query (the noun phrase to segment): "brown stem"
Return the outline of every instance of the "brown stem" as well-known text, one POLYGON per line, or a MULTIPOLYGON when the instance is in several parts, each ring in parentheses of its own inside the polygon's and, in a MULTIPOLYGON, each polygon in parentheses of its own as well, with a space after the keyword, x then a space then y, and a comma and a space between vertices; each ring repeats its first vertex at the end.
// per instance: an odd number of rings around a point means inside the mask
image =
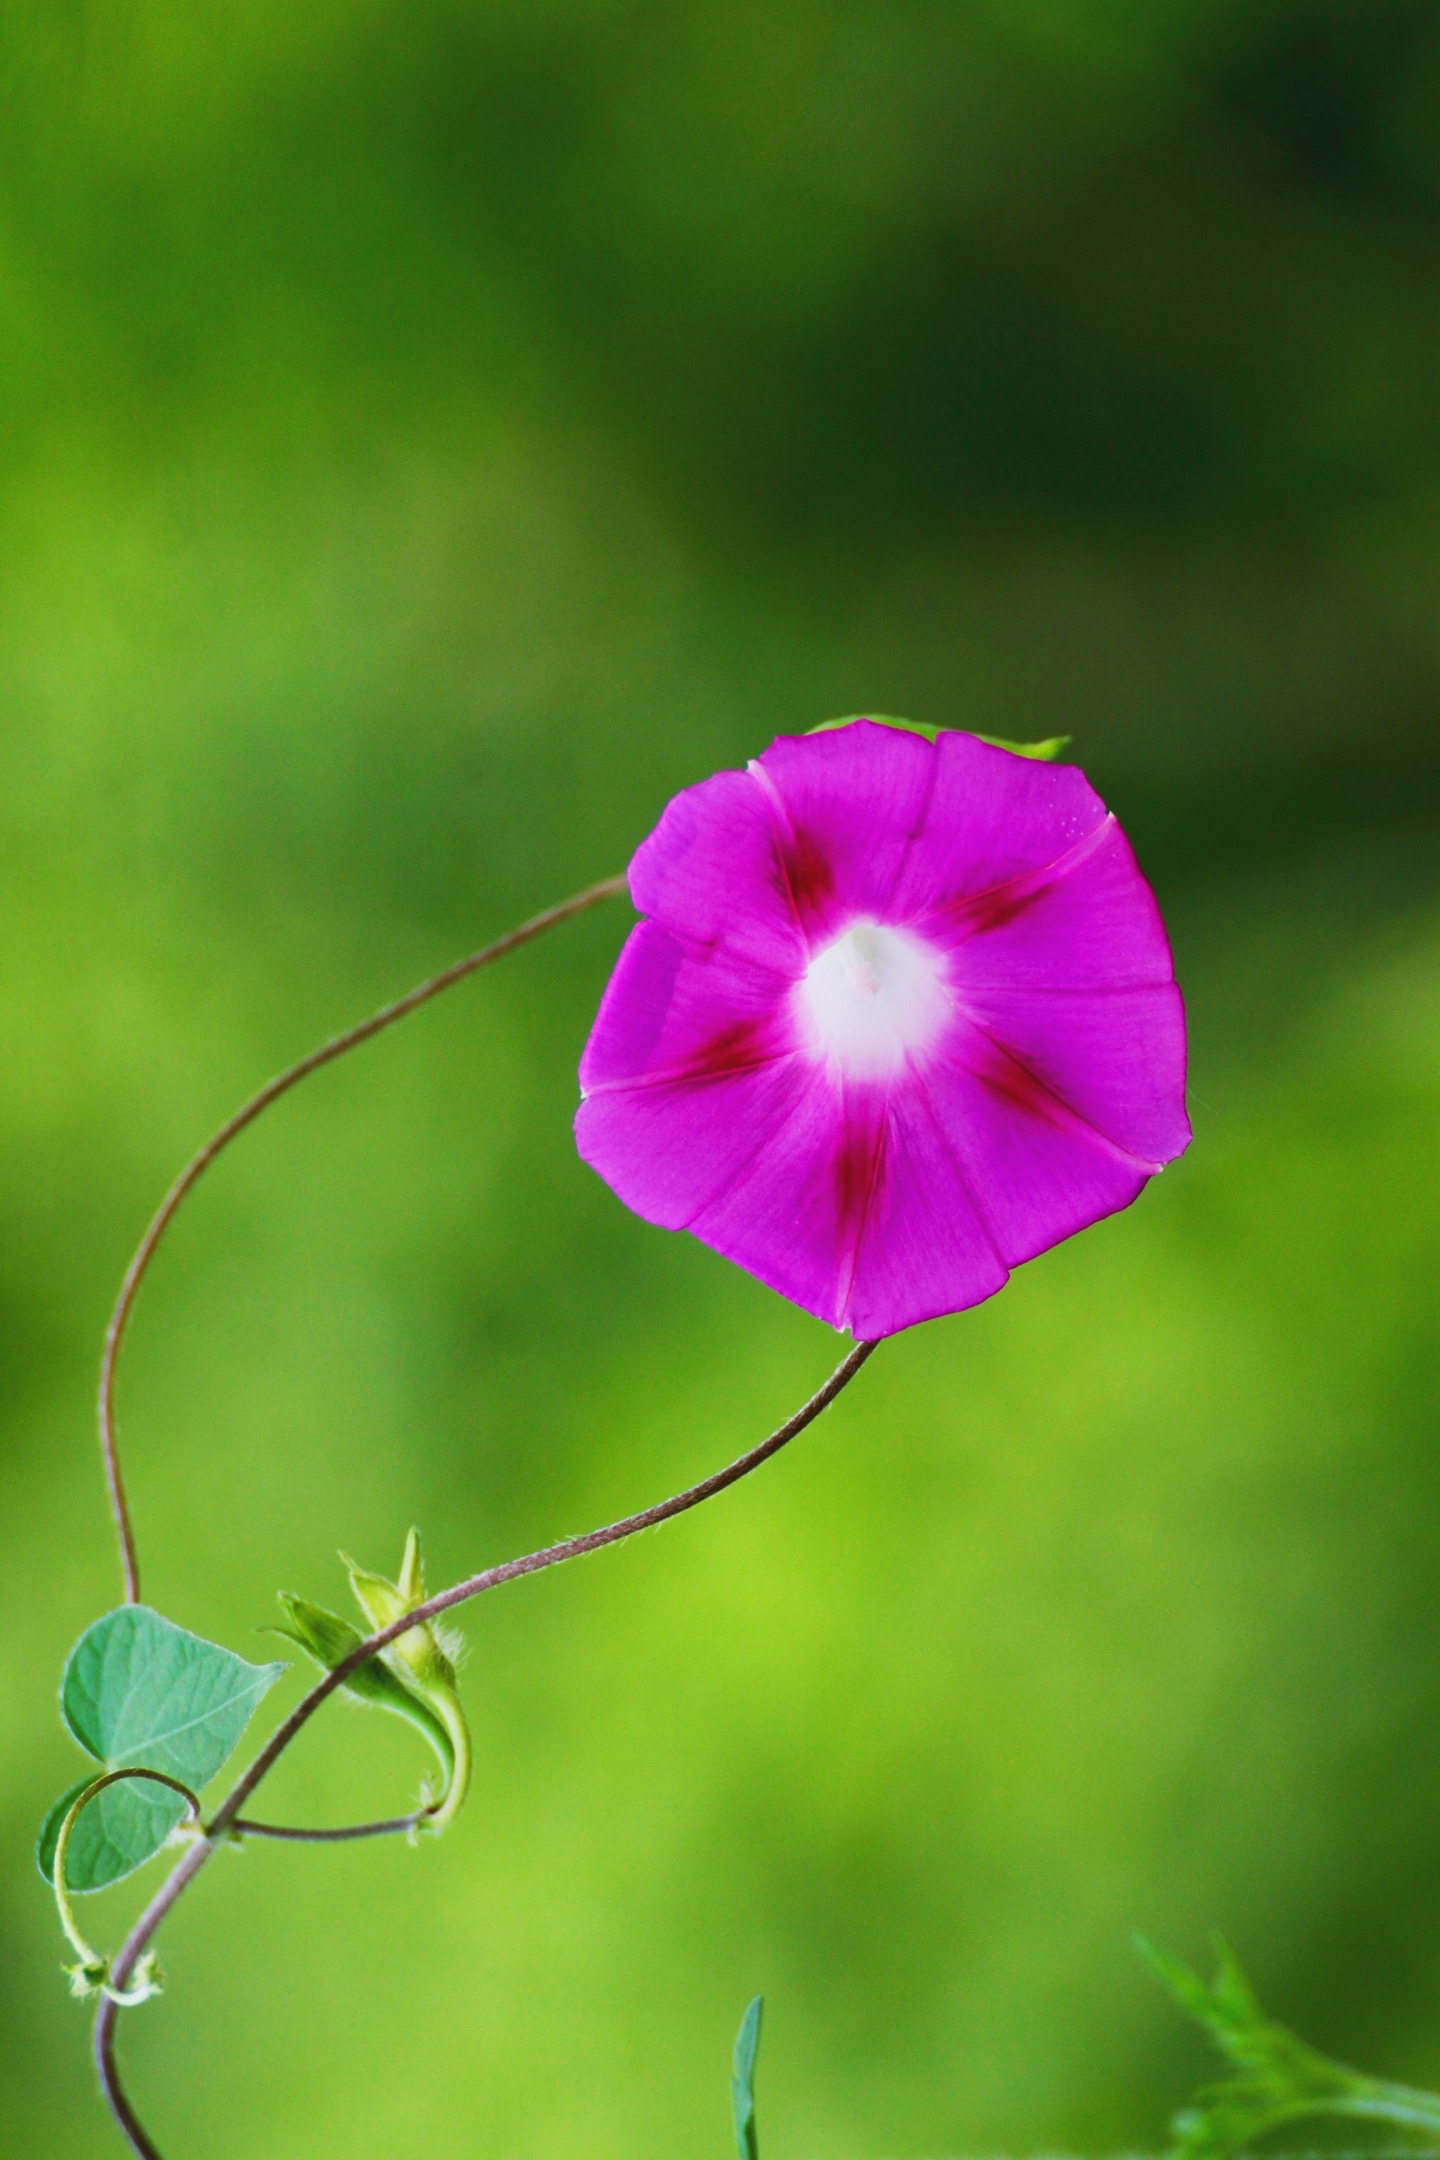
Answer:
MULTIPOLYGON (((119 2007, 109 1994, 98 2003, 93 2033, 93 2060, 103 2094, 116 2121, 139 2160, 163 2160, 134 2113, 120 2081, 114 2057, 115 2032, 119 2007)), ((111 1965, 112 1983, 122 1989, 154 1933, 190 1881, 216 1849, 209 1836, 202 1836, 188 1849, 146 1907, 111 1965)))
POLYGON ((345 1842, 386 1835, 407 1833, 419 1827, 434 1810, 426 1808, 398 1817, 332 1828, 320 1828, 269 1824, 247 1818, 235 1818, 230 1826, 235 1833, 274 1840, 301 1842, 345 1842))
MULTIPOLYGON (((359 1667, 403 1633, 435 1615, 499 1585, 613 1544, 683 1513, 744 1478, 801 1433, 841 1393, 876 1348, 874 1341, 857 1343, 814 1395, 768 1437, 724 1467, 670 1498, 608 1525, 488 1568, 439 1593, 359 1644, 345 1659, 325 1673, 277 1729, 222 1802, 203 1835, 184 1856, 141 1915, 112 1964, 112 1983, 122 1989, 160 1924, 229 1829, 241 1827, 240 1810, 271 1767, 322 1703, 359 1667)), ((94 2035, 94 2060, 104 2096, 139 2160, 160 2160, 159 2154, 134 2115, 120 2083, 114 2059, 115 2005, 107 1996, 97 2011, 94 2035)))
POLYGON ((125 1602, 137 1603, 140 1593, 138 1556, 120 1465, 115 1427, 114 1399, 116 1369, 127 1326, 143 1279, 167 1228, 190 1191, 223 1150, 269 1106, 305 1078, 365 1042, 486 965, 525 944, 548 929, 627 889, 624 874, 605 879, 536 915, 488 945, 464 957, 281 1072, 257 1092, 198 1150, 174 1181, 154 1215, 126 1270, 106 1331, 99 1378, 97 1405, 99 1443, 122 1570, 125 1602))

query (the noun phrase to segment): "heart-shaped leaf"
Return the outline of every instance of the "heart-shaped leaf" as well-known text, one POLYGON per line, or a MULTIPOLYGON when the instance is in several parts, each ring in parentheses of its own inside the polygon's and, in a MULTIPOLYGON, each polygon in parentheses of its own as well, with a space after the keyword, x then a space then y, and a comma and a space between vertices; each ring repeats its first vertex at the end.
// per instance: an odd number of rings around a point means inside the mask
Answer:
POLYGON ((143 1605, 126 1605, 98 1619, 78 1640, 66 1665, 61 1692, 62 1715, 73 1736, 85 1750, 108 1767, 139 1766, 161 1770, 197 1789, 214 1777, 235 1748, 257 1704, 286 1668, 281 1662, 258 1666, 181 1628, 143 1605))
MULTIPOLYGON (((76 1742, 106 1768, 139 1767, 160 1770, 197 1791, 213 1778, 234 1750, 256 1706, 286 1667, 280 1663, 257 1666, 177 1626, 143 1605, 126 1605, 104 1616, 83 1633, 67 1661, 61 1691, 61 1713, 76 1742)), ((66 1881, 71 1890, 95 1890, 120 1879, 157 1852, 187 1811, 184 1797, 157 1784, 133 1778, 106 1788, 89 1803, 75 1825, 67 1852, 66 1881)), ((55 1842, 67 1808, 83 1788, 83 1782, 55 1804, 42 1827, 37 1859, 44 1874, 53 1869, 55 1842)))

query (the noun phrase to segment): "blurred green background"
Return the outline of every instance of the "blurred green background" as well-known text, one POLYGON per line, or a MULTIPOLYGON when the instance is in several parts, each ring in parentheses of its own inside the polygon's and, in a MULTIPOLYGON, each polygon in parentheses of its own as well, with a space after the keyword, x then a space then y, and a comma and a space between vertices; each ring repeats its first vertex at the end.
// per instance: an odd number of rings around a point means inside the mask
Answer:
MULTIPOLYGON (((831 714, 869 707, 1015 736, 1069 732, 1161 892, 1192 1014, 1194 1150, 1127 1214, 1029 1266, 994 1304, 888 1344, 834 1413, 762 1476, 681 1526, 468 1609, 477 1790, 444 1843, 222 1857, 166 1933, 167 1999, 127 2020, 123 2051, 140 2108, 173 2160, 724 2155, 729 2040, 752 1990, 770 1999, 760 2090, 765 2160, 1151 2146, 1206 2059, 1132 1955, 1137 1928, 1196 1960, 1223 1928, 1274 2008, 1320 2044, 1392 2077, 1440 2080, 1440 1348, 1435 1333, 1440 1087, 1440 10, 1429 0, 311 0, 31 0, 0 17, 0 1695, 0 2151, 78 2160, 114 2153, 29 1839, 77 1762, 53 1709, 67 1644, 118 1593, 89 1420, 107 1303, 150 1207, 195 1142, 279 1063, 525 913, 621 866, 672 790, 831 714)), ((416 1519, 438 1581, 659 1497, 769 1429, 835 1361, 833 1339, 704 1250, 631 1220, 572 1155, 573 1068, 627 912, 615 906, 512 961, 312 1085, 242 1143, 185 1217, 146 1290, 121 1387, 149 1597, 178 1620, 258 1657, 278 1587, 341 1603, 338 1545, 389 1569, 416 1519)), ((266 1786, 266 1813, 334 1821, 404 1805, 423 1767, 407 1734, 334 1709, 266 1786)), ((103 1941, 137 1908, 139 1878, 86 1907, 103 1941)))

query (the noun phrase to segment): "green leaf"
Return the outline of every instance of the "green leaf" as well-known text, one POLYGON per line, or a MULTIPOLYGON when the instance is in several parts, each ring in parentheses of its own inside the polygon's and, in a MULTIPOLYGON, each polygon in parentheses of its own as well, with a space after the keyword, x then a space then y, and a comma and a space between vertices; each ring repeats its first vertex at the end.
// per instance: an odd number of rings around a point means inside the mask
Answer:
POLYGON ((1040 761, 1053 762, 1058 760, 1074 738, 1067 734, 1027 743, 977 733, 976 739, 1024 758, 1040 761))
POLYGON ((807 732, 811 734, 831 731, 851 725, 860 720, 867 720, 875 724, 887 726, 921 734, 933 742, 938 734, 946 731, 933 724, 919 722, 881 713, 868 713, 843 716, 820 724, 807 732))
MULTIPOLYGON (((1029 759, 1052 762, 1058 759, 1073 739, 1068 735, 1061 735, 1034 742, 1026 743, 995 737, 972 730, 974 739, 1029 759)), ((847 726, 860 719, 867 719, 878 724, 918 733, 933 742, 942 733, 958 731, 884 714, 851 715, 828 721, 809 731, 811 734, 830 731, 847 726)))
POLYGON ((741 2022, 734 2047, 731 2086, 731 2101, 738 2160, 758 2160, 758 2137, 754 2093, 754 2080, 764 2000, 757 1994, 748 2005, 741 2022))
POLYGON ((1173 2118, 1173 2160, 1229 2160, 1268 2132, 1285 2125, 1326 2116, 1393 2123, 1435 2136, 1440 2130, 1440 2097, 1366 2076, 1320 2054, 1265 2013, 1231 1950, 1222 1942, 1217 1943, 1218 1971, 1212 1984, 1142 1941, 1139 1950, 1174 2000, 1205 2028, 1230 2068, 1230 2076, 1198 2092, 1191 2106, 1173 2118))
MULTIPOLYGON (((214 1777, 234 1750, 256 1706, 286 1667, 280 1663, 256 1666, 162 1618, 148 1607, 130 1604, 100 1618, 79 1638, 67 1661, 61 1691, 62 1716, 76 1742, 106 1768, 141 1767, 163 1771, 197 1791, 214 1777)), ((141 1780, 127 1780, 98 1794, 77 1821, 67 1853, 66 1886, 76 1891, 97 1889, 122 1878, 157 1852, 187 1811, 183 1796, 141 1780)), ((36 1854, 43 1871, 47 1843, 52 1866, 56 1836, 67 1805, 82 1787, 78 1786, 46 1817, 36 1854)))
MULTIPOLYGON (((54 1803, 44 1818, 36 1842, 35 1855, 38 1871, 47 1882, 53 1882, 55 1852, 63 1820, 69 1809, 94 1779, 87 1776, 68 1788, 54 1803)), ((86 1817, 82 1816, 72 1836, 67 1863, 67 1881, 70 1888, 78 1889, 80 1884, 76 1877, 76 1848, 78 1840, 85 1834, 86 1817)), ((103 1795, 98 1795, 87 1815, 99 1806, 103 1795)))
POLYGON ((108 1767, 137 1766, 162 1770, 197 1789, 210 1781, 233 1752, 256 1706, 286 1668, 281 1662, 258 1666, 181 1628, 143 1605, 126 1605, 95 1621, 78 1640, 66 1665, 61 1692, 62 1715, 73 1736, 84 1749, 108 1767))
MULTIPOLYGON (((73 1827, 66 1857, 66 1888, 75 1893, 98 1890, 126 1876, 161 1848, 188 1810, 186 1800, 166 1787, 136 1779, 103 1789, 88 1804, 73 1827)), ((60 1796, 44 1818, 36 1845, 36 1865, 47 1883, 53 1883, 56 1845, 65 1814, 93 1779, 86 1776, 60 1796)))

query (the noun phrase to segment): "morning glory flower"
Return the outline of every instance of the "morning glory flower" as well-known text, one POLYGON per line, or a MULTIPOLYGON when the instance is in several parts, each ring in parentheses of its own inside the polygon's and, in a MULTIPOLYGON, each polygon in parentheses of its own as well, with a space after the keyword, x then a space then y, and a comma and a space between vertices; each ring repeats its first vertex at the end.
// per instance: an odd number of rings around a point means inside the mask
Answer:
POLYGON ((1186 1147, 1184 1012, 1159 911, 1121 830, 1077 767, 1030 760, 960 732, 923 735, 861 719, 834 730, 779 739, 743 772, 724 771, 678 794, 630 863, 629 890, 642 918, 622 950, 582 1058, 578 1151, 635 1213, 669 1229, 685 1229, 827 1323, 869 1340, 987 1299, 1017 1265, 1134 1199, 1151 1176, 1186 1147))

